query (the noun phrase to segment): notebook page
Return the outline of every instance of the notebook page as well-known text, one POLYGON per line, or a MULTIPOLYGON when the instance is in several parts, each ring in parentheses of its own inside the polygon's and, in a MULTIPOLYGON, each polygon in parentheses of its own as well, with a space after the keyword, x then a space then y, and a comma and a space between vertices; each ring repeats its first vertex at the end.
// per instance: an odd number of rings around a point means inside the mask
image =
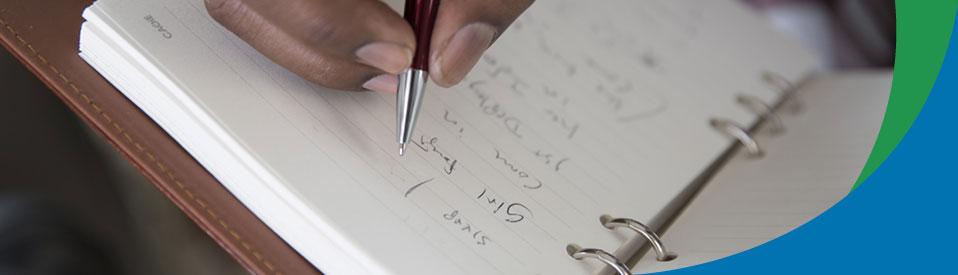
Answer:
MULTIPOLYGON (((735 104, 733 94, 745 91, 772 102, 779 94, 759 80, 760 71, 769 70, 797 80, 814 67, 815 58, 794 44, 774 34, 735 1, 619 1, 595 7, 574 1, 545 1, 535 4, 492 48, 462 84, 452 89, 429 87, 412 148, 404 158, 396 156, 394 96, 333 91, 312 85, 279 67, 209 19, 200 1, 100 0, 94 11, 115 33, 101 29, 102 35, 130 43, 133 58, 156 78, 155 90, 126 89, 118 77, 122 70, 104 74, 189 151, 238 198, 307 259, 329 274, 387 273, 400 274, 577 274, 592 272, 599 264, 569 260, 563 247, 570 242, 612 250, 632 236, 609 232, 596 222, 602 213, 649 219, 665 205, 730 143, 706 126, 709 117, 718 115, 748 124, 755 117, 735 104), (343 264, 340 253, 353 260, 343 264)), ((97 69, 111 71, 105 59, 97 69)))
POLYGON ((714 177, 662 237, 668 248, 680 254, 676 260, 664 263, 656 262, 653 253, 645 255, 633 272, 650 273, 685 267, 718 259, 749 249, 789 232, 820 214, 847 195, 862 169, 879 131, 890 91, 892 73, 883 72, 870 72, 845 73, 817 78, 801 91, 798 98, 803 110, 800 114, 782 116, 787 131, 779 136, 759 135, 758 140, 767 153, 763 159, 747 159, 741 151, 714 177))

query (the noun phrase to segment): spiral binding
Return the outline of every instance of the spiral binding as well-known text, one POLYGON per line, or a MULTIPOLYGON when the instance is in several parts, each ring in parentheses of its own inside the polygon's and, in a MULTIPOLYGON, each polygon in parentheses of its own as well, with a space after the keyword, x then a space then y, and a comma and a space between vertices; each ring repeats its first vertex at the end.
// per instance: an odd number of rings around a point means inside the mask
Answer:
MULTIPOLYGON (((626 218, 614 218, 609 215, 602 215, 599 222, 605 227, 612 230, 622 227, 628 228, 638 233, 648 239, 657 256, 657 261, 670 261, 678 257, 676 254, 666 250, 659 237, 655 232, 645 225, 635 220, 626 218)), ((575 243, 567 245, 566 251, 573 259, 580 260, 591 258, 596 259, 608 265, 621 275, 632 274, 629 267, 612 254, 600 249, 592 248, 583 248, 575 243)))

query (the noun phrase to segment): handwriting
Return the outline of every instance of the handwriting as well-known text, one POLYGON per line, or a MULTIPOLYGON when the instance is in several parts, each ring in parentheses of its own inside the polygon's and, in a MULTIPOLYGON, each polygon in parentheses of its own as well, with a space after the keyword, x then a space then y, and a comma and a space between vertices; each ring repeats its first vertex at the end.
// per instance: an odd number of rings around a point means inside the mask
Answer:
POLYGON ((460 126, 459 121, 451 119, 450 116, 450 112, 446 109, 443 119, 448 123, 459 128, 458 133, 459 137, 461 138, 464 131, 464 127, 460 126))
POLYGON ((509 162, 509 160, 502 156, 500 151, 496 148, 496 156, 495 156, 497 160, 501 160, 504 165, 511 171, 516 174, 519 178, 524 179, 533 180, 538 184, 530 186, 524 183, 523 187, 529 189, 537 189, 542 187, 543 183, 539 179, 532 177, 530 177, 529 173, 519 168, 513 163, 509 162))
POLYGON ((609 81, 619 81, 619 76, 599 64, 596 61, 589 57, 586 57, 586 64, 592 69, 604 77, 609 81))
POLYGON ((485 202, 495 207, 492 213, 494 214, 498 214, 500 210, 505 209, 506 218, 504 220, 511 223, 517 223, 527 218, 527 216, 531 218, 533 215, 531 210, 523 204, 519 203, 510 203, 504 202, 495 198, 492 198, 486 195, 488 189, 484 189, 477 197, 477 199, 482 201, 483 197, 485 202))
POLYGON ((560 171, 562 165, 571 159, 568 158, 564 158, 556 156, 551 153, 546 153, 541 150, 532 151, 536 157, 543 161, 547 165, 551 167, 556 171, 560 171))
POLYGON ((487 54, 482 56, 482 61, 492 66, 494 66, 498 63, 497 59, 493 56, 489 54, 487 54))
POLYGON ((479 99, 479 106, 483 113, 494 118, 501 119, 503 124, 510 133, 517 137, 522 138, 520 131, 522 123, 517 117, 511 115, 504 110, 502 108, 500 104, 496 102, 484 92, 477 88, 486 83, 483 81, 476 81, 469 84, 469 88, 472 90, 474 95, 479 99))
POLYGON ((641 64, 648 69, 652 70, 656 70, 660 68, 660 62, 658 56, 651 52, 644 52, 638 56, 638 58, 641 64))
POLYGON ((546 113, 552 122, 554 122, 560 126, 562 130, 564 130, 568 139, 572 139, 577 132, 579 128, 579 123, 571 122, 557 112, 547 109, 546 113))
POLYGON ((529 88, 529 85, 513 72, 512 67, 505 65, 499 66, 489 72, 488 75, 496 79, 502 79, 508 81, 509 83, 510 90, 518 94, 523 95, 524 93, 522 90, 529 88))
POLYGON ((547 98, 552 100, 559 104, 560 106, 564 106, 568 105, 569 101, 569 97, 561 94, 556 90, 549 87, 543 85, 543 93, 547 98))
POLYGON ((601 97, 607 105, 608 103, 614 113, 620 112, 624 103, 624 98, 621 94, 614 93, 608 90, 604 84, 598 84, 595 90, 601 97))
POLYGON ((575 65, 560 54, 556 52, 549 46, 546 38, 540 35, 539 38, 539 45, 541 52, 546 54, 550 56, 553 61, 557 62, 560 66, 564 67, 566 72, 567 76, 574 76, 577 71, 577 66, 575 65))
POLYGON ((610 89, 603 84, 597 84, 595 91, 610 108, 617 121, 622 122, 630 122, 654 116, 662 113, 666 111, 668 107, 668 102, 666 98, 659 93, 651 92, 636 92, 634 85, 630 82, 627 82, 618 84, 610 89), (634 102, 627 108, 623 107, 630 102, 634 102))
POLYGON ((408 197, 412 192, 421 186, 429 182, 434 180, 434 178, 430 178, 415 185, 408 189, 404 196, 404 197, 408 197))
POLYGON ((412 143, 418 147, 426 153, 433 152, 445 161, 446 165, 444 172, 451 175, 455 168, 458 160, 451 158, 447 154, 440 150, 437 144, 439 141, 439 137, 434 137, 430 139, 426 140, 424 135, 420 137, 419 142, 413 141, 412 143))
POLYGON ((453 210, 452 212, 447 214, 443 214, 444 219, 451 222, 456 225, 462 225, 463 227, 459 229, 467 233, 472 233, 471 235, 474 241, 475 240, 477 245, 485 246, 487 242, 491 241, 491 239, 485 235, 483 231, 473 227, 471 224, 464 222, 460 215, 458 210, 453 210))

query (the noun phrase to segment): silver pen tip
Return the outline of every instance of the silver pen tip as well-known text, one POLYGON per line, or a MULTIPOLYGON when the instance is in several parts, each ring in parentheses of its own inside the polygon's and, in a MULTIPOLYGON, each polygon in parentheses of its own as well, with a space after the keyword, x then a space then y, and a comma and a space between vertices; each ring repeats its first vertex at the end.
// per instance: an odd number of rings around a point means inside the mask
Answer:
POLYGON ((399 144, 399 155, 402 156, 404 155, 404 152, 406 145, 404 142, 403 144, 399 144))

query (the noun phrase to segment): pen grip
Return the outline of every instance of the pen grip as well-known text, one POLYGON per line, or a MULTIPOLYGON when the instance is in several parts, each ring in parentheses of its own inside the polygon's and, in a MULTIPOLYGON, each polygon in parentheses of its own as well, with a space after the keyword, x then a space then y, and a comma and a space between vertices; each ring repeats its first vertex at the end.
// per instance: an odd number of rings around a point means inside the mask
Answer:
POLYGON ((412 28, 416 38, 416 50, 410 68, 428 71, 430 51, 431 38, 436 16, 440 2, 440 0, 407 0, 404 12, 404 17, 412 28))

